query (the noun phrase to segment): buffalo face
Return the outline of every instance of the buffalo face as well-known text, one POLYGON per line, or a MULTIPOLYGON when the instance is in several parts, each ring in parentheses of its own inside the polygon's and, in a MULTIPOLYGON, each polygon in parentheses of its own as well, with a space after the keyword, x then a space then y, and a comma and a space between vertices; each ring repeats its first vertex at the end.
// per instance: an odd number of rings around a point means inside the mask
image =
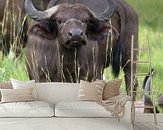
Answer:
POLYGON ((26 0, 25 3, 25 7, 26 11, 32 19, 39 22, 40 23, 46 23, 45 28, 49 31, 56 31, 57 37, 58 42, 62 45, 67 48, 70 48, 79 47, 86 44, 87 43, 87 39, 88 33, 94 32, 98 26, 98 22, 101 21, 109 20, 113 13, 115 8, 114 1, 112 0, 108 0, 108 6, 105 12, 96 14, 85 5, 77 3, 75 4, 71 4, 65 3, 58 5, 55 6, 44 11, 39 11, 35 9, 31 0, 26 0))
POLYGON ((86 44, 87 39, 86 34, 88 24, 87 21, 92 17, 87 9, 80 5, 73 5, 63 4, 65 5, 61 5, 60 8, 61 11, 59 11, 54 15, 51 17, 52 21, 56 21, 57 28, 58 32, 58 39, 61 44, 68 48, 75 47, 79 47, 86 44), (79 11, 81 12, 78 12, 79 11))

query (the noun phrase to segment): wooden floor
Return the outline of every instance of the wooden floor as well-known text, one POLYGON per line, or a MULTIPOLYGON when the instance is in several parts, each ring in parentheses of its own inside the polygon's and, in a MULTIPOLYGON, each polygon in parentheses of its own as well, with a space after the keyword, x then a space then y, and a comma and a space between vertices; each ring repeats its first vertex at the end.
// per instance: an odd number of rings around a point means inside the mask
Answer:
POLYGON ((153 114, 139 114, 141 115, 137 115, 134 129, 132 130, 163 130, 163 114, 161 114, 157 115, 157 125, 155 125, 154 120, 153 114))
POLYGON ((134 129, 135 130, 163 130, 163 123, 158 123, 156 126, 155 123, 151 122, 143 122, 139 123, 141 122, 136 122, 134 129))

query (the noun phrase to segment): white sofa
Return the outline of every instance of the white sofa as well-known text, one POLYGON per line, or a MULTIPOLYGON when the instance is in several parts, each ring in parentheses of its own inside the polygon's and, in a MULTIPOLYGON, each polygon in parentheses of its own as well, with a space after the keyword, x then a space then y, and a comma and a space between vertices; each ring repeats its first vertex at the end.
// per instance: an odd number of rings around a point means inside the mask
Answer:
POLYGON ((125 106, 125 110, 124 117, 121 118, 120 122, 116 119, 112 117, 111 113, 107 111, 102 107, 95 102, 87 101, 77 101, 78 97, 79 89, 79 83, 60 83, 54 82, 56 83, 36 83, 36 87, 34 87, 33 93, 36 101, 32 102, 23 103, 23 102, 15 104, 15 107, 13 107, 9 110, 11 104, 13 105, 13 103, 9 103, 0 104, 0 130, 91 130, 89 129, 98 130, 109 130, 107 129, 116 130, 129 130, 131 125, 130 121, 131 111, 131 102, 127 102, 125 106), (22 109, 18 113, 13 109, 22 109), (26 110, 28 107, 31 109, 26 110), (21 106, 24 104, 24 108, 21 106))

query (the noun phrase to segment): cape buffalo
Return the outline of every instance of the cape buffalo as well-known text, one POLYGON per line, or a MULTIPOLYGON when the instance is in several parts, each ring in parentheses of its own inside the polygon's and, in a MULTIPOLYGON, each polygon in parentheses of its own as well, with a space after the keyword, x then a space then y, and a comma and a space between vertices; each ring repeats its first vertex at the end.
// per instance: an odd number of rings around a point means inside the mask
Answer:
POLYGON ((30 78, 41 82, 49 80, 52 81, 56 81, 77 82, 81 79, 87 80, 91 81, 97 79, 95 78, 101 77, 101 73, 96 73, 97 68, 98 56, 98 43, 97 39, 101 37, 108 32, 105 32, 105 28, 108 28, 103 21, 110 18, 114 11, 114 3, 112 0, 108 2, 108 7, 104 13, 96 14, 86 6, 82 4, 72 4, 64 3, 53 7, 43 12, 36 10, 33 6, 32 2, 29 0, 25 1, 25 5, 27 13, 37 22, 32 26, 29 32, 29 37, 27 45, 26 55, 27 59, 27 67, 29 74, 30 78))
MULTIPOLYGON (((0 20, 2 33, 2 37, 3 41, 2 40, 2 45, 0 45, 0 48, 2 48, 2 51, 4 55, 7 55, 12 47, 13 50, 16 54, 17 57, 21 52, 22 47, 26 45, 21 44, 26 42, 27 35, 26 37, 26 35, 28 28, 28 22, 26 18, 26 13, 24 9, 24 0, 0 0, 0 20)), ((37 8, 40 9, 46 9, 48 4, 50 0, 34 0, 34 5, 37 5, 37 8)))
MULTIPOLYGON (((32 19, 36 21, 32 26, 29 31, 29 38, 28 38, 26 54, 27 60, 27 69, 29 73, 30 79, 34 79, 39 82, 48 81, 46 80, 55 81, 59 81, 76 82, 82 79, 90 81, 101 78, 104 70, 107 67, 111 64, 113 73, 116 78, 119 75, 120 67, 122 67, 125 73, 126 89, 129 94, 131 83, 130 81, 131 77, 131 67, 130 63, 131 51, 131 35, 134 35, 134 47, 137 48, 138 46, 138 17, 136 13, 131 6, 127 4, 124 0, 105 0, 101 1, 95 0, 75 0, 51 0, 48 6, 49 9, 43 11, 39 11, 35 9, 31 1, 32 0, 26 0, 25 3, 26 10, 29 15, 32 19)), ((137 51, 134 55, 134 60, 136 60, 137 51)), ((134 64, 134 74, 136 67, 134 64)), ((135 83, 135 91, 137 85, 135 83)))

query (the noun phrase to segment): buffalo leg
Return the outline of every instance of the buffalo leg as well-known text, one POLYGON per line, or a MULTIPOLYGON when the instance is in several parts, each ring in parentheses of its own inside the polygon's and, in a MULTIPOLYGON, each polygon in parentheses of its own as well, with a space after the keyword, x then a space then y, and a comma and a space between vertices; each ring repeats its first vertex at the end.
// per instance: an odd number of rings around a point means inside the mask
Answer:
MULTIPOLYGON (((126 89, 127 95, 131 95, 131 62, 127 63, 128 64, 124 67, 125 79, 126 89)), ((138 81, 136 77, 134 75, 133 80, 133 91, 136 91, 138 86, 138 81)), ((133 68, 133 76, 136 72, 136 65, 134 65, 133 68)), ((136 92, 134 92, 133 95, 133 100, 135 100, 136 96, 136 92)))
MULTIPOLYGON (((131 48, 131 36, 130 34, 126 34, 129 36, 125 39, 125 49, 126 51, 124 61, 126 62, 123 62, 123 67, 125 75, 126 91, 128 95, 131 95, 131 49, 127 49, 130 48, 131 48)), ((136 98, 136 92, 138 86, 138 82, 137 77, 134 76, 136 72, 137 67, 135 63, 133 65, 133 91, 135 91, 133 94, 133 100, 137 99, 136 98)), ((138 48, 138 44, 135 43, 138 43, 137 40, 138 39, 136 34, 135 33, 134 41, 135 45, 134 43, 134 48, 138 48)), ((133 56, 133 60, 135 61, 139 60, 137 59, 138 53, 138 51, 134 51, 133 56)))

